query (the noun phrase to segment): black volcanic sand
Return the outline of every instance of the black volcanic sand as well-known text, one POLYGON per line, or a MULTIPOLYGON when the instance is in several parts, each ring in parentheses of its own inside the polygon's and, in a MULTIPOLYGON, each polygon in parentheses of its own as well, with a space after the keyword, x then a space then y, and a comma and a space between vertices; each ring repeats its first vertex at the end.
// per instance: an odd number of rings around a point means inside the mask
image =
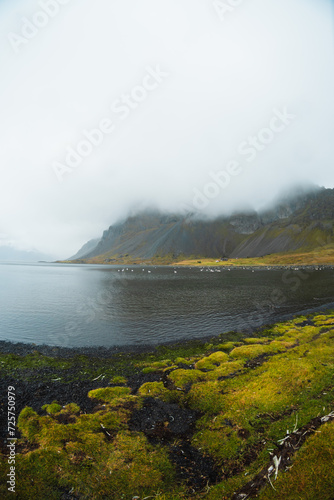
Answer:
MULTIPOLYGON (((12 344, 8 342, 0 342, 0 354, 11 354, 22 357, 36 353, 59 360, 73 361, 73 365, 63 371, 56 367, 50 366, 45 366, 30 369, 20 368, 20 360, 17 358, 17 367, 13 369, 13 376, 1 376, 0 381, 1 395, 0 417, 7 419, 5 403, 8 386, 15 386, 16 402, 16 411, 17 417, 24 406, 30 406, 38 413, 43 405, 56 401, 63 405, 74 402, 79 405, 83 412, 90 413, 96 405, 87 395, 89 391, 98 388, 110 386, 109 380, 101 377, 96 380, 88 380, 89 376, 85 378, 82 374, 82 366, 80 362, 80 357, 84 356, 88 361, 92 369, 101 370, 105 361, 112 365, 112 357, 118 349, 90 348, 71 349, 67 348, 55 348, 47 346, 35 346, 31 344, 12 344), (62 380, 57 380, 60 376, 62 380)), ((134 393, 143 383, 160 380, 157 374, 142 374, 139 369, 137 373, 133 373, 128 379, 128 385, 133 388, 134 393)), ((0 436, 4 436, 5 425, 1 425, 0 436)), ((136 351, 148 353, 147 347, 136 351)), ((127 356, 123 351, 122 356, 127 356)))

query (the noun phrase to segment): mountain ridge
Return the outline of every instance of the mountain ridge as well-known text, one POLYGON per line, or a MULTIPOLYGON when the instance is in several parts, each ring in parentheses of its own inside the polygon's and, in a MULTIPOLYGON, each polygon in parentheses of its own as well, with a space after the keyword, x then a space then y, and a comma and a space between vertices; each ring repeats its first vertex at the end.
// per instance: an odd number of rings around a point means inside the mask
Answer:
POLYGON ((163 260, 172 262, 185 257, 200 258, 243 258, 256 257, 283 252, 294 252, 302 249, 310 251, 325 244, 331 243, 333 235, 334 205, 334 189, 319 188, 308 193, 304 193, 284 200, 269 209, 257 212, 235 213, 229 216, 221 216, 214 219, 200 219, 196 214, 167 214, 152 211, 130 216, 124 220, 109 227, 95 246, 85 253, 88 243, 77 253, 76 257, 88 262, 116 262, 125 258, 128 261, 144 261, 149 260, 156 262, 163 260))

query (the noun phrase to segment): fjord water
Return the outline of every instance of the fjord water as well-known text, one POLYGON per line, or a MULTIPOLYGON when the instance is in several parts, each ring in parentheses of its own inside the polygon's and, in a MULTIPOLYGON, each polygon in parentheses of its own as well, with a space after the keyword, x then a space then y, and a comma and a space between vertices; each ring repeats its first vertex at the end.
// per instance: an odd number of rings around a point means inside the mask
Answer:
POLYGON ((253 329, 261 325, 285 318, 288 314, 304 312, 321 306, 333 306, 334 296, 333 278, 334 271, 330 269, 309 271, 303 270, 272 270, 214 269, 158 267, 136 267, 42 264, 19 264, 1 263, 0 268, 0 340, 68 347, 140 345, 164 343, 184 339, 209 337, 231 330, 253 329))

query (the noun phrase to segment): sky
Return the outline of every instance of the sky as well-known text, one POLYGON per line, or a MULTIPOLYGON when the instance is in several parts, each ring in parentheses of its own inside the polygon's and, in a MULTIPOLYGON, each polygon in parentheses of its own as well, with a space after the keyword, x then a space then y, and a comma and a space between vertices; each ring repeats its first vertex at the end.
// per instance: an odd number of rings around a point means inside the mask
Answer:
POLYGON ((129 213, 148 207, 173 212, 196 212, 202 215, 214 216, 249 207, 261 208, 292 186, 309 183, 334 188, 333 159, 334 99, 334 0, 111 0, 0 0, 0 101, 1 169, 0 198, 0 245, 10 244, 21 249, 37 249, 56 258, 66 258, 73 254, 88 240, 99 237, 112 224, 129 213))

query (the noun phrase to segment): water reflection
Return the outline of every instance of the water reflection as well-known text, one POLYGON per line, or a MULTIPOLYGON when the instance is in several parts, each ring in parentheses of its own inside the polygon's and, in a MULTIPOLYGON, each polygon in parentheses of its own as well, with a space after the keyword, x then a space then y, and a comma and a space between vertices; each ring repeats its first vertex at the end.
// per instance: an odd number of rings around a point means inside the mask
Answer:
POLYGON ((8 340, 70 346, 142 344, 167 342, 185 338, 196 338, 218 334, 230 330, 253 328, 265 323, 273 322, 286 314, 300 311, 332 302, 334 298, 332 269, 308 273, 303 280, 297 270, 288 275, 281 271, 220 270, 221 272, 182 268, 174 272, 174 268, 122 268, 102 266, 9 266, 1 265, 0 299, 2 306, 0 317, 1 337, 8 340))

